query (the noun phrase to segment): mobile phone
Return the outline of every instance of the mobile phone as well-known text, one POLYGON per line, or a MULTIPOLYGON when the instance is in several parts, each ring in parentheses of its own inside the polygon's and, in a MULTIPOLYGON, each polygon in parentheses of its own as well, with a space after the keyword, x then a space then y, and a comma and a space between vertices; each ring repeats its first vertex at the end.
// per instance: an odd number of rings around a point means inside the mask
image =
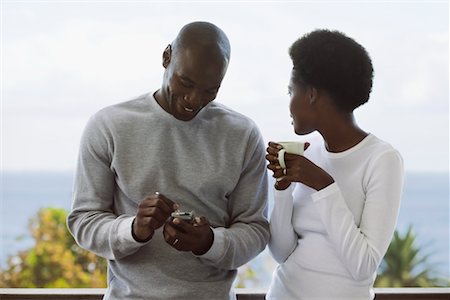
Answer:
POLYGON ((191 223, 194 222, 195 217, 194 215, 194 211, 188 212, 177 210, 171 213, 171 215, 172 218, 179 218, 186 221, 191 223))

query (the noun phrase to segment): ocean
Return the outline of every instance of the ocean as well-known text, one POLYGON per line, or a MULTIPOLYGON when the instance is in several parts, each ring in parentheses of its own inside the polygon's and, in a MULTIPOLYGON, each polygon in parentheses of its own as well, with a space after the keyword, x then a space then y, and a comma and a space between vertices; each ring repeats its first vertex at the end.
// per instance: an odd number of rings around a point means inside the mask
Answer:
MULTIPOLYGON (((30 218, 34 216, 40 208, 51 207, 70 209, 73 178, 72 172, 56 173, 34 172, 21 173, 17 172, 2 172, 1 177, 0 188, 0 266, 5 266, 7 257, 15 254, 17 251, 27 249, 33 246, 33 240, 30 235, 27 228, 30 218)), ((405 233, 411 224, 418 243, 423 249, 425 254, 430 254, 429 261, 437 276, 450 278, 450 240, 449 173, 420 173, 407 172, 405 186, 397 228, 401 233, 405 233)), ((271 274, 276 265, 266 250, 248 264, 258 275, 245 281, 246 287, 267 288, 270 282, 271 274)), ((245 272, 247 267, 242 267, 239 272, 245 272)), ((269 210, 272 205, 269 201, 269 210)))

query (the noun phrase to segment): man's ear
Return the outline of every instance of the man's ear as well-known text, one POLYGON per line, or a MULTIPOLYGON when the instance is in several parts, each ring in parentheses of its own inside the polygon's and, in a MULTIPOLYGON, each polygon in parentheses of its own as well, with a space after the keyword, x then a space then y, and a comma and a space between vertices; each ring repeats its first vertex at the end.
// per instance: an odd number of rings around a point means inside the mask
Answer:
POLYGON ((172 50, 171 49, 171 45, 169 44, 165 49, 163 53, 162 60, 162 64, 164 68, 167 68, 170 62, 171 58, 171 54, 172 50))

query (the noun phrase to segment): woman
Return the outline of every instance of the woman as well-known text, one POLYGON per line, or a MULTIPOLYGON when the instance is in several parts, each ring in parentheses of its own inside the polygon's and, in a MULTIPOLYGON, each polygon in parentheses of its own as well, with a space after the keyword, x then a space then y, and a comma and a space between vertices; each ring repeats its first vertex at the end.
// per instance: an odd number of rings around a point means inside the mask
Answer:
POLYGON ((373 69, 369 55, 363 47, 352 39, 337 31, 316 30, 297 40, 289 50, 293 65, 289 87, 291 114, 296 135, 304 135, 317 131, 318 135, 310 139, 304 156, 285 154, 286 170, 280 167, 277 157, 280 145, 271 141, 267 150, 268 168, 273 171, 276 179, 274 195, 274 206, 271 216, 271 237, 269 248, 274 258, 279 264, 274 273, 267 299, 374 299, 373 287, 376 271, 386 252, 395 228, 403 186, 403 161, 397 150, 387 143, 358 127, 353 114, 354 109, 367 102, 372 88, 373 69))

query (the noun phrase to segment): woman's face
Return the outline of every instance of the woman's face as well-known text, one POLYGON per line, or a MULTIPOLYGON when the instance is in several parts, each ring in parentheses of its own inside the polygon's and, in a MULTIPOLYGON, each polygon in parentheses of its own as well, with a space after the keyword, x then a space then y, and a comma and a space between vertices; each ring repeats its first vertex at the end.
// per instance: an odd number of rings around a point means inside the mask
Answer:
POLYGON ((312 87, 307 85, 300 84, 293 80, 293 74, 291 74, 290 82, 288 87, 290 98, 290 111, 293 122, 294 130, 296 134, 301 135, 308 134, 316 130, 316 113, 314 109, 313 101, 312 87))

